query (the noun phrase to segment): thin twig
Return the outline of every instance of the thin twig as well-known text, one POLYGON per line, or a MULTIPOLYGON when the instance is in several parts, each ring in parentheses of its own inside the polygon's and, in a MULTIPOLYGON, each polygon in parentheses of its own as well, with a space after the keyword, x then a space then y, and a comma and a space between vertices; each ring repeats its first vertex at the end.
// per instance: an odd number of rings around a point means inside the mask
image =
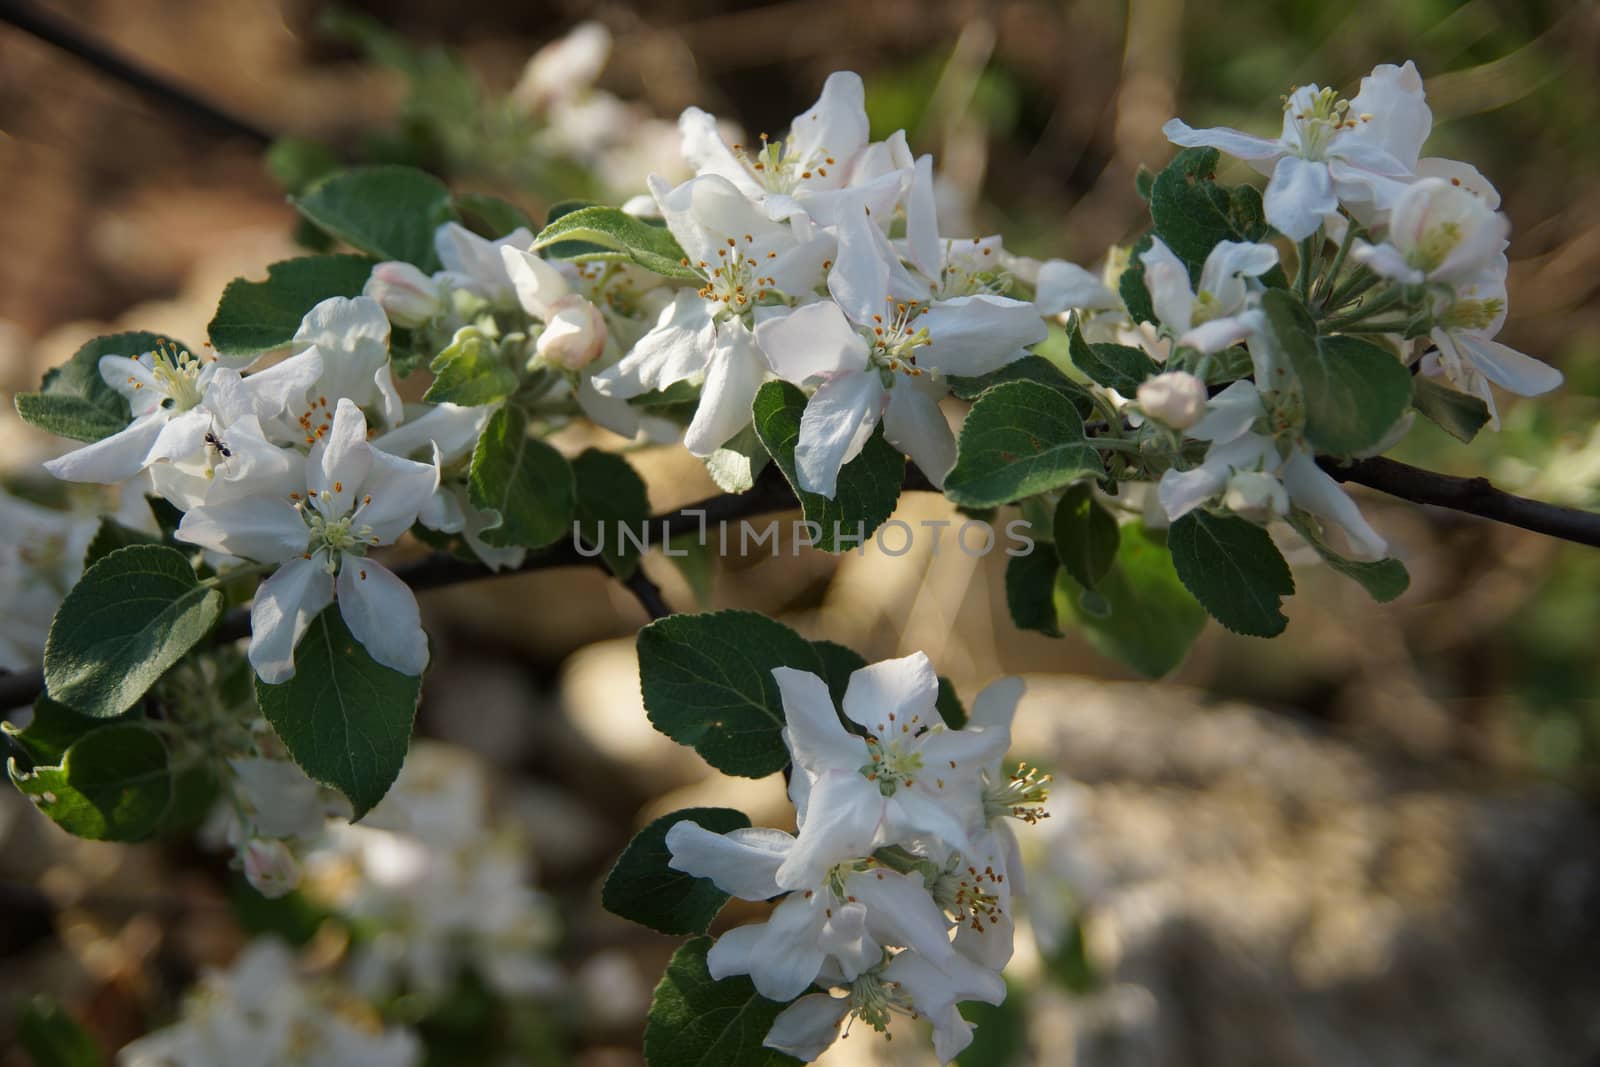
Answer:
POLYGON ((130 86, 160 104, 167 105, 219 131, 251 140, 262 146, 271 145, 276 139, 272 133, 207 101, 191 91, 96 42, 71 24, 28 0, 0 0, 0 20, 83 61, 98 72, 130 86))
POLYGON ((1466 478, 1439 474, 1379 456, 1343 464, 1324 457, 1318 463, 1337 480, 1359 484, 1411 502, 1464 512, 1575 543, 1600 547, 1600 513, 1558 506, 1510 494, 1493 486, 1485 477, 1466 478))

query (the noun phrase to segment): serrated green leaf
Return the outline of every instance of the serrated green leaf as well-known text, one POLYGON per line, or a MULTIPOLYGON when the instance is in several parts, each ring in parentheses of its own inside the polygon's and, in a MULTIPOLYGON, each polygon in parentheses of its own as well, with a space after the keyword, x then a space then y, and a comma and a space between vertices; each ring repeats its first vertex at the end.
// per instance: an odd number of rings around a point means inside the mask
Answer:
MULTIPOLYGON (((1314 322, 1299 300, 1286 290, 1267 290, 1261 300, 1277 352, 1282 355, 1293 372, 1304 398, 1306 438, 1319 452, 1337 455, 1352 455, 1377 446, 1412 403, 1412 375, 1392 352, 1351 336, 1317 336, 1314 322)), ((1264 388, 1281 388, 1278 381, 1264 388)))
POLYGON ((640 631, 637 640, 641 688, 648 717, 656 728, 679 743, 694 747, 709 764, 727 774, 759 778, 780 770, 790 761, 781 733, 786 720, 780 694, 771 672, 780 665, 807 671, 834 682, 843 662, 838 645, 821 651, 789 628, 761 614, 744 611, 727 611, 696 615, 679 615, 657 620, 640 631))
POLYGON ((1075 366, 1092 380, 1127 397, 1134 397, 1140 384, 1148 378, 1160 373, 1162 368, 1147 354, 1139 349, 1128 346, 1106 343, 1091 344, 1085 341, 1075 317, 1069 329, 1070 355, 1075 366))
POLYGON ((103 516, 96 532, 85 550, 83 566, 86 570, 105 556, 118 549, 134 545, 161 544, 161 538, 126 526, 107 516, 103 516))
POLYGON ((381 164, 348 168, 325 176, 292 201, 300 213, 332 236, 365 253, 382 259, 409 262, 428 272, 439 269, 433 241, 436 227, 457 217, 448 188, 436 178, 419 169, 399 165, 381 164))
POLYGON ((517 371, 508 361, 498 344, 474 331, 464 331, 431 361, 430 368, 435 377, 423 397, 424 402, 432 404, 451 403, 468 407, 496 403, 514 394, 520 383, 517 371))
MULTIPOLYGON (((535 250, 551 248, 561 252, 566 241, 586 242, 614 252, 623 253, 636 264, 663 276, 684 279, 700 279, 700 275, 684 263, 685 253, 666 228, 652 225, 614 208, 599 206, 578 208, 554 218, 536 237, 533 244, 535 250)), ((584 259, 593 257, 596 253, 580 252, 569 258, 584 259)))
POLYGON ((1325 544, 1316 527, 1314 519, 1301 512, 1294 512, 1289 519, 1290 523, 1334 570, 1356 581, 1379 603, 1387 603, 1401 596, 1409 586, 1409 572, 1399 560, 1391 558, 1368 562, 1351 560, 1344 557, 1325 544))
POLYGON ((1415 409, 1461 442, 1470 442, 1490 420, 1490 412, 1482 400, 1475 396, 1457 391, 1423 377, 1415 377, 1413 381, 1413 405, 1415 409))
POLYGON ((1054 587, 1060 564, 1053 551, 1047 546, 1024 555, 1014 556, 1007 560, 1005 575, 1006 602, 1013 623, 1018 629, 1035 631, 1053 637, 1062 637, 1054 596, 1054 587))
POLYGON ((68 748, 57 766, 37 766, 30 772, 22 772, 14 759, 9 765, 10 776, 20 791, 32 798, 39 809, 67 831, 85 839, 130 842, 145 839, 159 827, 172 801, 173 781, 165 745, 154 731, 139 723, 117 723, 85 734, 68 748))
POLYGON ((1076 624, 1097 650, 1124 663, 1145 677, 1158 678, 1178 667, 1204 626, 1207 613, 1185 588, 1174 569, 1172 557, 1161 534, 1134 523, 1121 527, 1117 563, 1094 591, 1103 599, 1104 612, 1094 613, 1083 607, 1084 589, 1063 570, 1057 572, 1054 600, 1059 618, 1076 624))
POLYGON ((1281 611, 1281 598, 1293 594, 1295 586, 1290 569, 1265 529, 1243 518, 1194 510, 1173 523, 1167 538, 1174 566, 1182 582, 1210 614, 1231 631, 1250 636, 1273 637, 1285 630, 1288 621, 1281 611))
POLYGON ((501 519, 481 533, 484 542, 499 547, 539 548, 555 542, 569 531, 576 508, 576 493, 572 468, 561 454, 548 444, 529 435, 527 417, 514 405, 505 405, 490 418, 474 450, 468 477, 469 498, 475 508, 494 511, 501 519))
POLYGON ((294 650, 295 674, 289 681, 274 685, 255 680, 259 707, 297 764, 309 777, 341 791, 350 800, 357 820, 378 803, 395 780, 406 757, 422 678, 403 674, 376 662, 350 632, 335 603, 314 618, 294 650))
POLYGON ((222 611, 223 597, 217 590, 201 585, 185 555, 166 546, 134 545, 113 551, 90 568, 64 599, 51 625, 43 657, 47 693, 53 698, 88 716, 114 717, 132 706, 168 668, 206 635, 222 611))
POLYGON ((1061 564, 1074 579, 1087 588, 1093 589, 1115 562, 1119 540, 1118 524, 1114 516, 1096 501, 1092 487, 1087 484, 1069 488, 1059 502, 1055 512, 1052 527, 1054 545, 1061 564))
POLYGON ((1157 322, 1144 274, 1144 266, 1139 256, 1152 246, 1152 235, 1146 232, 1130 247, 1128 265, 1118 277, 1118 292, 1133 322, 1157 322))
POLYGON ((293 195, 337 169, 339 164, 338 158, 328 146, 314 139, 289 135, 277 138, 266 152, 265 160, 268 170, 286 193, 293 195))
POLYGON ((851 674, 867 666, 865 658, 851 648, 827 640, 818 640, 811 643, 822 665, 820 675, 828 685, 831 697, 837 705, 842 704, 851 674))
POLYGON ((644 1054, 648 1067, 784 1067, 801 1061, 763 1046, 762 1041, 786 1004, 761 998, 748 978, 741 976, 712 980, 705 961, 713 939, 701 936, 682 945, 674 955, 654 993, 644 1037, 644 1054))
POLYGON ((500 197, 487 194, 470 192, 457 194, 454 199, 455 206, 464 226, 489 240, 498 240, 509 235, 519 228, 525 228, 532 234, 537 228, 532 218, 522 208, 500 197))
POLYGON ((786 382, 766 382, 758 392, 753 405, 753 425, 762 443, 798 497, 806 520, 817 524, 819 531, 815 547, 832 553, 857 548, 894 512, 904 478, 905 458, 884 440, 881 428, 875 430, 860 454, 841 469, 833 500, 801 489, 796 472, 795 451, 806 400, 804 393, 786 382))
POLYGON ((945 479, 944 492, 951 501, 966 507, 993 507, 1059 488, 1104 472, 1098 455, 1085 439, 1082 419, 1071 402, 1057 391, 1035 382, 1017 381, 995 386, 979 397, 968 414, 960 434, 956 464, 945 479))
POLYGON ((635 835, 608 875, 602 889, 602 904, 609 912, 665 934, 703 934, 730 897, 709 879, 699 878, 671 868, 665 838, 671 827, 682 821, 692 821, 711 833, 724 833, 750 826, 750 820, 742 812, 725 808, 704 807, 683 809, 657 819, 635 835))
POLYGON ((34 699, 31 709, 31 717, 24 727, 11 722, 0 723, 0 728, 22 752, 32 765, 58 765, 70 746, 91 731, 126 721, 122 718, 105 719, 83 715, 43 694, 34 699))
POLYGON ((45 373, 39 392, 18 394, 15 398, 16 409, 24 420, 51 433, 85 442, 97 441, 123 430, 132 418, 127 400, 103 380, 98 364, 103 356, 116 355, 133 358, 151 351, 166 337, 141 330, 98 337, 82 345, 69 360, 45 373))
POLYGON ((946 726, 952 729, 960 729, 965 727, 969 718, 967 710, 956 691, 952 682, 947 677, 940 675, 938 679, 938 688, 935 707, 946 726))
POLYGON ((989 388, 1010 381, 1032 381, 1052 388, 1069 398, 1082 417, 1087 418, 1093 409, 1093 401, 1085 388, 1073 380, 1047 359, 1035 354, 1031 354, 984 375, 973 377, 951 377, 948 382, 955 395, 963 399, 975 399, 989 388))
POLYGON ((638 567, 641 553, 636 544, 648 543, 650 510, 647 487, 632 466, 621 455, 592 448, 579 455, 571 464, 576 486, 576 516, 584 543, 591 548, 599 544, 601 554, 614 573, 623 578, 631 576, 638 567), (621 532, 625 528, 632 531, 634 539, 630 540, 621 532))
POLYGON ((1265 220, 1260 194, 1251 186, 1223 187, 1213 181, 1219 154, 1214 148, 1191 148, 1180 151, 1154 179, 1151 186, 1150 209, 1156 234, 1190 269, 1191 279, 1197 281, 1203 262, 1220 241, 1258 242, 1271 232, 1265 220))
POLYGON ((16 1022, 18 1042, 31 1058, 34 1067, 99 1067, 106 1059, 98 1043, 73 1017, 51 998, 40 994, 34 997, 22 1010, 16 1022))
POLYGON ((361 295, 376 260, 364 255, 337 254, 301 257, 269 265, 266 280, 257 282, 239 278, 230 282, 208 327, 209 342, 220 352, 229 355, 250 355, 272 351, 290 343, 307 313, 321 301, 334 297, 352 298, 361 295))

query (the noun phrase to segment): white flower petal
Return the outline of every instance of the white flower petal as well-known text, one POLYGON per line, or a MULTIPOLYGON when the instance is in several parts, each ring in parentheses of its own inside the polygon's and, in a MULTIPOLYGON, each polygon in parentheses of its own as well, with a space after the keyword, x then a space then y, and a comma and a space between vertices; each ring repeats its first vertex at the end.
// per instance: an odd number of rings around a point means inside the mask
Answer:
POLYGON ((1035 290, 1035 303, 1041 315, 1054 316, 1073 309, 1088 310, 1114 310, 1121 307, 1120 298, 1102 282, 1098 276, 1078 265, 1064 260, 1052 259, 1040 264, 1035 290))
POLYGON ((694 418, 686 430, 683 443, 691 454, 701 458, 708 456, 750 423, 754 398, 764 378, 767 367, 753 335, 742 322, 735 320, 721 324, 716 331, 717 342, 706 368, 705 379, 694 418))
POLYGON ((220 553, 268 563, 295 560, 306 551, 309 538, 307 527, 298 510, 285 497, 250 496, 239 499, 193 508, 185 514, 175 534, 176 539, 220 553))
POLYGON ((662 310, 654 327, 639 340, 628 354, 616 364, 593 377, 596 390, 604 396, 623 399, 658 390, 702 372, 709 360, 715 339, 715 328, 708 303, 693 292, 681 290, 672 303, 662 310))
POLYGON ((771 898, 782 892, 775 879, 778 868, 793 846, 795 838, 779 830, 760 828, 738 830, 725 834, 710 832, 687 818, 670 827, 664 839, 670 855, 668 867, 697 877, 710 879, 722 891, 744 900, 759 901, 771 898))
POLYGON ((931 342, 917 351, 920 366, 951 375, 970 376, 985 374, 1026 355, 1025 349, 1044 340, 1049 332, 1035 304, 994 295, 980 294, 936 302, 910 325, 927 329, 931 342))
POLYGON ((1409 169, 1415 170, 1421 148, 1432 128, 1432 114, 1426 102, 1422 79, 1413 62, 1408 60, 1404 65, 1382 64, 1362 79, 1358 93, 1350 102, 1349 114, 1359 117, 1359 125, 1341 135, 1343 139, 1366 140, 1382 148, 1409 169))
POLYGON ((1537 359, 1496 341, 1470 333, 1457 333, 1454 338, 1460 352, 1486 378, 1495 384, 1513 393, 1524 396, 1537 396, 1551 391, 1560 386, 1564 380, 1562 372, 1537 359))
POLYGON ((814 378, 827 376, 843 370, 861 370, 867 366, 867 344, 845 316, 838 305, 829 301, 819 301, 767 319, 758 324, 755 331, 756 340, 773 372, 779 377, 796 385, 804 385, 814 378))
POLYGON ((410 587, 386 568, 370 559, 346 556, 342 561, 337 581, 337 598, 341 614, 352 634, 378 663, 410 676, 420 676, 428 663, 429 655, 427 638, 421 626, 419 608, 410 587))
POLYGON ((167 422, 165 410, 158 410, 134 420, 124 429, 97 442, 90 443, 43 464, 46 470, 57 478, 70 481, 115 484, 131 478, 144 468, 147 457, 167 422))
POLYGON ((1169 141, 1182 147, 1213 147, 1236 158, 1247 161, 1262 161, 1275 159, 1286 151, 1281 142, 1258 137, 1225 127, 1194 129, 1175 117, 1164 124, 1161 130, 1169 141))
POLYGON ((295 559, 287 563, 257 588, 251 611, 251 636, 247 658, 262 681, 268 684, 279 684, 294 677, 293 650, 309 624, 333 599, 333 580, 318 561, 295 559))
POLYGON ((956 441, 939 406, 937 398, 918 386, 915 380, 903 380, 892 390, 883 418, 885 438, 891 445, 908 455, 936 488, 941 488, 945 477, 954 465, 956 456, 956 441))
POLYGON ((867 749, 863 740, 850 734, 841 722, 826 684, 815 674, 781 666, 771 671, 778 686, 786 718, 785 738, 796 766, 814 776, 830 769, 856 769, 867 763, 867 749))
POLYGON ((763 1045, 807 1062, 817 1059, 837 1038, 840 1024, 850 1007, 850 998, 818 993, 803 996, 784 1009, 775 1019, 763 1040, 763 1045))
POLYGON ((818 183, 842 184, 857 154, 867 145, 869 125, 865 107, 865 90, 860 76, 851 71, 838 71, 830 74, 816 103, 793 120, 789 136, 791 148, 805 163, 820 162, 830 155, 838 162, 828 167, 830 174, 825 178, 813 179, 818 183))
POLYGON ((924 726, 942 722, 935 709, 938 689, 937 675, 925 653, 919 651, 904 657, 876 662, 857 670, 850 675, 843 701, 843 712, 852 720, 880 737, 886 737, 900 726, 910 726, 912 732, 919 728, 914 719, 924 726))
POLYGON ((331 516, 343 516, 350 512, 358 489, 366 479, 371 468, 373 451, 368 443, 365 417, 353 401, 341 397, 335 410, 331 431, 313 446, 307 458, 307 487, 320 510, 331 516))
POLYGON ((802 416, 795 453, 797 475, 802 489, 831 498, 836 491, 838 475, 843 466, 859 454, 874 430, 887 400, 887 396, 876 370, 844 371, 826 380, 811 397, 802 416))
POLYGON ((560 271, 533 253, 516 247, 504 246, 500 250, 504 268, 523 310, 542 321, 546 319, 550 305, 572 291, 560 271))
POLYGON ((103 381, 128 400, 132 415, 136 418, 147 414, 159 407, 166 396, 166 391, 155 377, 149 359, 116 355, 101 356, 96 367, 103 381))
POLYGON ((1318 229, 1323 215, 1336 211, 1338 206, 1327 164, 1287 156, 1277 162, 1264 196, 1265 215, 1268 222, 1286 237, 1297 241, 1308 237, 1318 229))
POLYGON ((422 461, 432 458, 433 448, 437 448, 441 462, 449 463, 469 455, 473 450, 485 424, 496 409, 495 405, 467 406, 442 403, 428 406, 422 415, 371 440, 372 447, 395 456, 422 461))
POLYGON ((1152 238, 1152 246, 1139 256, 1144 268, 1144 279, 1157 319, 1168 328, 1178 333, 1184 333, 1191 328, 1195 298, 1187 268, 1160 238, 1152 238))
POLYGON ((685 160, 697 174, 713 174, 732 182, 744 195, 754 200, 760 199, 766 191, 754 179, 747 168, 722 137, 714 117, 700 108, 691 106, 682 113, 678 121, 682 152, 685 160))
POLYGON ((852 874, 846 882, 847 895, 866 906, 868 928, 885 943, 909 948, 921 953, 938 967, 947 968, 957 965, 956 954, 949 940, 949 925, 943 913, 932 899, 920 875, 914 876, 883 870, 869 870, 852 874))
POLYGON ((792 849, 777 871, 776 880, 784 889, 801 889, 818 885, 828 869, 838 863, 863 858, 872 852, 885 812, 885 800, 876 784, 865 778, 858 769, 827 771, 816 778, 811 790, 806 816, 792 849))
POLYGON ((1005 733, 1009 737, 1017 705, 1025 689, 1025 684, 1021 678, 1008 676, 994 681, 978 694, 969 710, 968 720, 969 728, 976 727, 1005 733))
POLYGON ((1285 464, 1282 473, 1283 484, 1295 506, 1302 508, 1342 531, 1348 540, 1351 558, 1365 562, 1372 562, 1383 558, 1388 550, 1384 539, 1369 525, 1356 504, 1334 479, 1320 468, 1309 454, 1296 451, 1285 464))
POLYGON ((357 507, 356 526, 371 526, 373 539, 380 544, 392 544, 409 528, 439 487, 440 472, 437 463, 420 463, 394 456, 376 449, 367 452, 370 462, 367 477, 360 485, 361 499, 355 502, 357 507))

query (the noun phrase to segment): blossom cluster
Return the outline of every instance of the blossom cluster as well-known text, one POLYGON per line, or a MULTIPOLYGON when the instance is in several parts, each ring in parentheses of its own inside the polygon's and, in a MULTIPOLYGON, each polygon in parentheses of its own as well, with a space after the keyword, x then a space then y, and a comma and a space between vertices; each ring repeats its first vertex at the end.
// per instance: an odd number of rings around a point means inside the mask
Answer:
POLYGON ((933 1025, 936 1054, 947 1063, 971 1042, 973 1028, 958 1011, 960 1001, 1002 1002, 1006 987, 999 973, 1013 954, 1013 898, 1020 893, 1021 867, 1007 818, 1038 819, 1048 779, 1026 770, 1002 770, 1022 682, 1013 677, 994 683, 976 698, 968 725, 952 730, 935 710, 939 682, 925 654, 865 666, 851 674, 839 714, 825 682, 814 674, 789 668, 774 669, 785 713, 784 737, 794 761, 789 793, 796 810, 798 834, 760 827, 716 834, 687 819, 672 825, 666 836, 671 868, 711 880, 723 891, 750 902, 782 897, 767 921, 735 928, 718 939, 706 958, 712 978, 747 974, 761 996, 790 1003, 766 1035, 765 1044, 810 1061, 832 1043, 847 1017, 884 1032, 894 1014, 927 1018, 933 1025))

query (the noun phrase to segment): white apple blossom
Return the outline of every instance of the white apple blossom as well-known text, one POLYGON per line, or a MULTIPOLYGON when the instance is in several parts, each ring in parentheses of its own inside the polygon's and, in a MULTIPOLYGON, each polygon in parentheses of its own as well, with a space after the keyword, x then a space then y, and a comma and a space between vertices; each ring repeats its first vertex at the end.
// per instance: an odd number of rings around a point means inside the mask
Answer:
POLYGON ((387 260, 376 265, 363 290, 363 295, 378 301, 391 323, 402 328, 414 328, 424 325, 442 313, 447 308, 440 284, 411 263, 387 260))
POLYGON ((1255 429, 1268 413, 1255 383, 1241 379, 1213 399, 1205 419, 1188 431, 1189 438, 1212 442, 1201 465, 1189 470, 1168 469, 1159 482, 1158 496, 1169 520, 1175 521, 1192 510, 1219 499, 1231 491, 1252 517, 1268 510, 1277 513, 1282 500, 1309 513, 1345 536, 1351 558, 1362 561, 1382 559, 1388 549, 1383 538, 1368 524, 1355 503, 1331 476, 1318 467, 1314 453, 1297 438, 1276 439, 1255 429), (1260 474, 1282 483, 1283 499, 1262 484, 1260 474))
MULTIPOLYGON (((1026 346, 1043 341, 1048 331, 1033 304, 987 293, 934 300, 926 283, 910 276, 869 215, 851 212, 839 224, 839 257, 827 279, 832 300, 812 303, 767 318, 757 326, 757 340, 777 376, 796 384, 819 382, 802 418, 794 459, 801 488, 832 498, 840 469, 862 450, 881 418, 887 441, 908 454, 936 486, 940 484, 955 460, 954 439, 937 403, 948 387, 932 375, 982 375, 1026 354, 1026 346)), ((929 254, 945 258, 935 247, 929 254)))
POLYGON ((971 834, 982 822, 981 770, 1009 748, 1010 730, 975 725, 955 731, 947 727, 935 707, 939 682, 926 655, 919 653, 866 666, 851 675, 843 701, 844 716, 865 731, 864 737, 845 730, 825 683, 815 675, 785 667, 774 670, 786 713, 785 735, 795 766, 789 789, 799 816, 799 836, 775 875, 780 886, 788 888, 813 884, 835 865, 871 853, 874 848, 920 835, 934 837, 966 853, 972 852, 971 834))
POLYGON ((390 323, 378 301, 366 296, 354 298, 333 297, 322 301, 306 313, 291 343, 298 354, 247 378, 264 411, 282 414, 272 419, 263 414, 263 424, 274 439, 299 447, 312 447, 329 432, 338 402, 347 399, 362 411, 374 413, 384 426, 396 425, 405 417, 389 360, 390 323))
POLYGON ((1270 245, 1222 241, 1213 248, 1202 267, 1198 290, 1191 287, 1188 267, 1158 238, 1152 238, 1151 247, 1139 256, 1155 313, 1162 326, 1176 337, 1177 344, 1208 353, 1220 351, 1247 338, 1256 329, 1256 317, 1250 314, 1250 298, 1261 287, 1255 280, 1278 264, 1278 251, 1270 245))
POLYGON ((451 289, 464 290, 486 301, 494 308, 512 308, 517 306, 518 298, 515 286, 507 272, 501 249, 528 249, 533 243, 533 233, 521 226, 498 240, 486 239, 456 222, 447 222, 435 231, 435 250, 444 269, 434 276, 434 280, 451 289))
POLYGON ((693 455, 705 458, 749 424, 752 401, 768 369, 751 329, 767 300, 810 293, 835 249, 832 238, 816 230, 805 217, 777 223, 768 218, 730 182, 719 176, 706 174, 672 189, 653 177, 650 184, 670 230, 706 282, 697 292, 681 291, 621 362, 593 377, 600 394, 624 400, 686 380, 700 379, 703 387, 697 411, 685 435, 685 445, 693 455))
MULTIPOLYGON (((1420 146, 1418 114, 1398 98, 1411 91, 1381 66, 1363 81, 1360 105, 1341 99, 1336 91, 1312 84, 1298 87, 1285 99, 1281 134, 1270 140, 1224 127, 1197 130, 1178 119, 1169 120, 1162 129, 1170 141, 1183 147, 1213 147, 1242 160, 1270 179, 1263 198, 1267 222, 1293 241, 1310 237, 1321 225, 1324 216, 1336 213, 1341 203, 1370 206, 1373 210, 1387 211, 1412 175, 1417 153, 1410 142, 1420 146), (1406 151, 1410 160, 1397 158, 1395 151, 1406 151)), ((1419 124, 1424 138, 1431 116, 1419 124)))
POLYGON ((301 976, 288 949, 273 939, 260 939, 248 946, 227 971, 210 971, 186 1001, 179 1022, 127 1044, 117 1055, 118 1067, 210 1067, 222 1063, 235 1067, 414 1067, 422 1062, 422 1044, 410 1030, 381 1026, 366 1005, 358 1005, 347 990, 330 981, 314 982, 301 976))
POLYGON ((713 979, 748 973, 761 995, 781 1002, 799 995, 814 983, 825 964, 831 962, 846 982, 881 962, 884 944, 911 946, 945 968, 958 965, 945 918, 919 877, 853 862, 836 865, 810 885, 779 886, 776 873, 795 846, 796 838, 779 830, 752 828, 717 835, 686 819, 669 829, 666 840, 673 869, 711 880, 726 892, 745 900, 762 901, 789 892, 766 922, 742 926, 719 937, 706 961, 713 979))
POLYGON ((586 21, 577 25, 561 37, 543 46, 529 59, 517 84, 509 96, 513 105, 529 113, 543 113, 569 103, 590 89, 608 60, 612 43, 610 31, 600 22, 586 21))
POLYGON ((194 508, 183 517, 177 538, 219 552, 282 566, 257 589, 251 615, 250 661, 264 682, 281 683, 294 675, 294 648, 312 619, 336 598, 347 626, 375 660, 400 672, 418 676, 427 663, 428 651, 415 598, 405 583, 366 555, 371 548, 393 543, 409 528, 438 486, 439 466, 400 459, 372 447, 366 439, 366 419, 350 399, 341 398, 328 432, 312 448, 304 464, 304 494, 258 495, 194 508))
POLYGON ((1480 276, 1455 288, 1447 305, 1437 313, 1430 337, 1435 349, 1424 356, 1421 367, 1423 374, 1443 378, 1462 391, 1480 397, 1489 409, 1493 429, 1500 425, 1491 383, 1517 395, 1534 396, 1552 391, 1564 382, 1562 372, 1535 358, 1494 340, 1503 326, 1507 316, 1506 263, 1503 253, 1480 276))
POLYGON ((1504 215, 1491 209, 1480 196, 1440 178, 1423 178, 1408 187, 1395 203, 1383 243, 1376 245, 1357 240, 1351 249, 1351 258, 1385 277, 1410 285, 1427 283, 1451 286, 1473 280, 1492 268, 1506 246, 1510 225, 1504 215))

